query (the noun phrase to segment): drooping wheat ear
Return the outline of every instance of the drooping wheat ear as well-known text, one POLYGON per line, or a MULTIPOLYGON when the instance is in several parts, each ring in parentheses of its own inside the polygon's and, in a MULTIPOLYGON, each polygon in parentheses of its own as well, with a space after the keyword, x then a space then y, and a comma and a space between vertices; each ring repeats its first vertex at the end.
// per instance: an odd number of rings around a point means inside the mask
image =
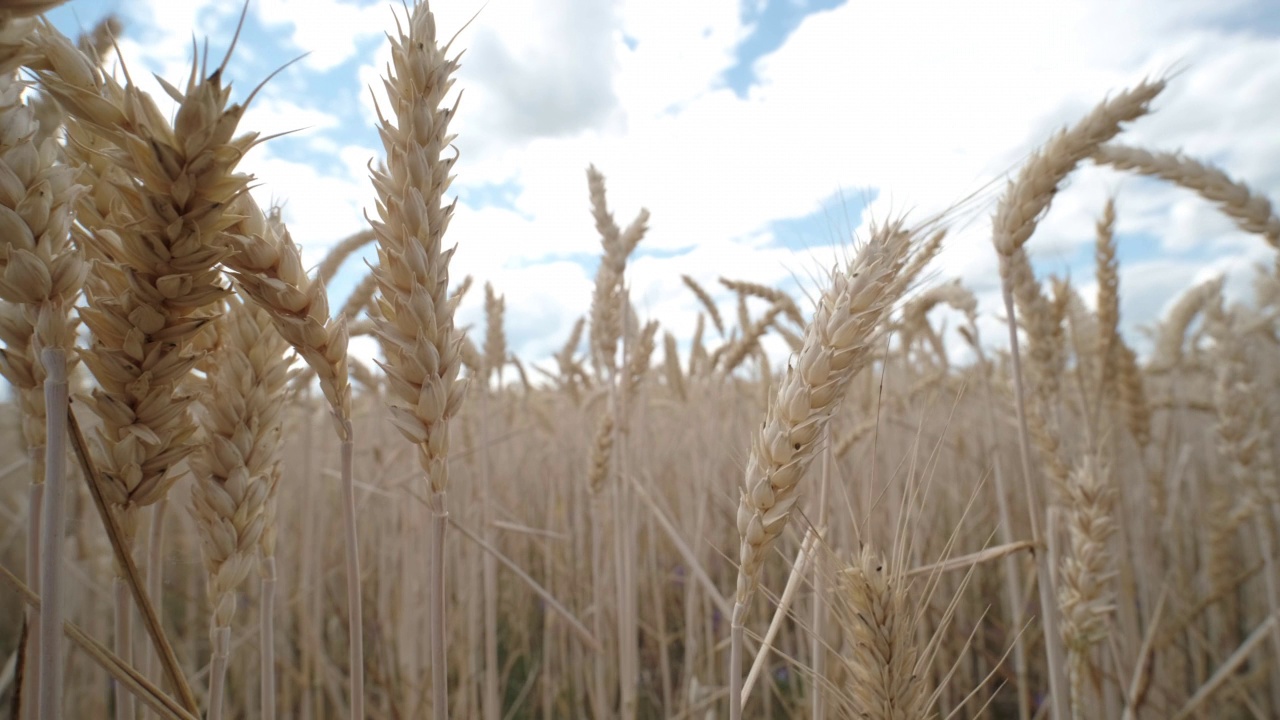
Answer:
POLYGON ((374 234, 372 230, 362 230, 340 241, 332 247, 325 257, 317 267, 315 273, 316 281, 327 286, 346 260, 357 251, 374 241, 374 234))
POLYGON ((289 372, 286 341, 274 330, 271 315, 255 306, 242 304, 233 298, 222 320, 222 340, 208 376, 207 393, 201 400, 201 423, 207 441, 193 458, 196 481, 192 490, 192 512, 200 538, 208 581, 207 592, 213 612, 210 624, 213 658, 210 680, 209 719, 216 720, 221 717, 237 590, 255 564, 265 521, 265 504, 271 492, 281 441, 281 415, 284 391, 289 372))
POLYGON ((664 332, 664 370, 668 387, 672 393, 679 401, 683 402, 687 400, 683 369, 682 370, 676 338, 669 332, 664 332))
POLYGON ((724 337, 725 331, 722 318, 716 305, 710 294, 689 275, 682 275, 682 281, 694 294, 702 305, 721 337, 724 337))
POLYGON ((1096 224, 1095 262, 1098 287, 1096 301, 1098 325, 1097 344, 1096 350, 1099 360, 1097 387, 1100 399, 1107 397, 1107 391, 1114 378, 1113 374, 1117 364, 1116 358, 1119 322, 1119 278, 1114 235, 1115 213, 1114 199, 1109 197, 1102 214, 1096 224))
MULTIPOLYGON (((230 89, 223 81, 224 64, 212 70, 194 62, 184 91, 161 81, 178 106, 172 127, 149 96, 131 84, 122 87, 102 74, 63 37, 45 32, 36 35, 46 60, 34 67, 42 88, 60 101, 72 123, 104 142, 98 151, 124 172, 105 178, 115 184, 117 207, 108 211, 94 237, 101 254, 119 264, 100 262, 88 295, 91 306, 80 313, 94 335, 85 363, 100 383, 90 404, 104 423, 96 436, 107 498, 127 511, 159 500, 179 475, 174 471, 193 450, 194 421, 186 411, 192 399, 181 392, 178 385, 199 359, 191 343, 209 319, 206 309, 229 293, 217 266, 227 252, 217 240, 237 218, 226 210, 244 190, 252 177, 234 172, 238 160, 259 141, 256 132, 234 136, 245 104, 228 105, 230 89)), ((98 209, 85 207, 89 216, 98 209)))
POLYGON ((445 638, 445 568, 446 492, 448 485, 449 420, 460 410, 467 384, 460 380, 462 334, 454 328, 454 304, 448 296, 449 264, 453 251, 441 245, 455 204, 443 205, 455 158, 441 157, 454 138, 447 127, 457 108, 443 105, 459 62, 448 56, 450 45, 437 42, 435 19, 426 2, 413 5, 406 24, 391 41, 392 63, 384 83, 391 105, 391 118, 378 107, 379 129, 386 155, 386 169, 371 173, 377 196, 378 219, 371 222, 378 242, 379 265, 374 269, 381 293, 371 311, 386 357, 382 365, 388 379, 387 399, 393 423, 418 449, 418 459, 430 490, 429 503, 432 513, 429 614, 434 718, 448 718, 448 689, 445 638))
POLYGON ((348 334, 345 317, 330 318, 328 297, 322 284, 308 277, 303 268, 300 251, 277 212, 265 215, 250 195, 242 195, 233 209, 240 218, 223 239, 233 251, 223 261, 245 296, 270 316, 276 330, 299 354, 318 378, 321 390, 329 404, 339 437, 344 440, 350 437, 351 399, 347 361, 348 334))
POLYGON ((1155 352, 1152 357, 1151 370, 1166 371, 1180 366, 1183 362, 1186 334, 1191 325, 1212 302, 1216 298, 1220 297, 1226 279, 1220 277, 1202 283, 1183 293, 1178 299, 1158 327, 1155 352))
POLYGON ((1087 458, 1073 469, 1067 483, 1067 498, 1064 504, 1068 539, 1068 551, 1060 564, 1059 603, 1062 614, 1061 633, 1068 655, 1073 718, 1091 717, 1096 708, 1091 708, 1085 695, 1087 678, 1092 669, 1091 650, 1105 635, 1113 605, 1108 585, 1113 574, 1111 549, 1107 546, 1115 528, 1113 509, 1115 493, 1107 466, 1096 458, 1087 458))
POLYGON ((851 378, 871 362, 887 317, 905 290, 900 273, 910 258, 915 236, 898 221, 874 229, 845 270, 833 272, 830 283, 819 299, 813 317, 806 328, 804 346, 789 365, 759 431, 754 434, 737 515, 740 548, 730 672, 731 717, 741 718, 741 660, 742 624, 768 550, 784 528, 799 497, 798 485, 816 453, 833 414, 838 408, 851 378))
POLYGON ((804 327, 804 320, 803 315, 791 296, 782 290, 751 282, 731 280, 721 277, 718 281, 725 287, 741 295, 762 298, 779 307, 786 317, 800 327, 804 327))
POLYGON ((1263 195, 1254 191, 1244 183, 1234 180, 1223 171, 1209 163, 1174 153, 1153 151, 1117 144, 1107 144, 1096 148, 1091 155, 1096 162, 1166 180, 1191 190, 1214 204, 1243 230, 1260 235, 1272 246, 1280 249, 1280 218, 1275 213, 1269 200, 1263 195))
POLYGON ((1071 128, 1059 132, 1024 164, 1016 179, 1010 182, 998 205, 993 222, 993 238, 996 249, 1003 258, 1011 255, 1025 244, 1050 204, 1060 185, 1079 163, 1120 132, 1122 123, 1139 118, 1149 112, 1149 104, 1165 88, 1165 80, 1143 81, 1137 86, 1101 103, 1088 115, 1071 128))
POLYGON ((590 340, 593 362, 602 375, 608 375, 617 369, 617 344, 624 330, 622 323, 622 302, 626 262, 632 252, 646 234, 649 212, 643 208, 624 232, 615 222, 607 204, 604 176, 592 164, 587 171, 590 199, 597 229, 600 234, 603 253, 596 275, 591 312, 590 340))
POLYGON ((913 720, 927 717, 929 693, 926 673, 922 671, 922 659, 925 655, 919 646, 915 615, 908 580, 893 564, 866 545, 852 565, 838 574, 834 593, 833 613, 847 636, 849 652, 842 660, 850 682, 835 695, 843 716, 882 720, 913 720))
POLYGON ((491 375, 496 374, 500 384, 502 371, 506 363, 507 353, 506 335, 504 327, 505 299, 494 292, 491 284, 486 283, 485 292, 486 333, 484 347, 485 365, 485 382, 491 375))

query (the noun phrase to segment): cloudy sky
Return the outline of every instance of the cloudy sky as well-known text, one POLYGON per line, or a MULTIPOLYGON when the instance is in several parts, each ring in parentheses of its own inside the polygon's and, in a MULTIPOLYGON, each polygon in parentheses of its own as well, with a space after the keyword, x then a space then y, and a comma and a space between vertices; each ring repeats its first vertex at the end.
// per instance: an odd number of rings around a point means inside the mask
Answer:
MULTIPOLYGON (((715 282, 718 277, 753 280, 812 295, 816 276, 848 252, 848 242, 872 220, 905 211, 918 218, 955 205, 956 229, 934 270, 939 281, 958 276, 981 297, 989 326, 998 314, 996 263, 989 237, 989 216, 1006 177, 1035 146, 1108 95, 1152 75, 1174 74, 1153 115, 1134 124, 1127 140, 1212 160, 1274 199, 1280 194, 1280 5, 1246 0, 1080 0, 1050 3, 999 0, 452 0, 436 2, 437 26, 465 52, 457 84, 465 94, 453 127, 460 153, 454 190, 461 202, 447 238, 458 246, 452 274, 491 282, 507 299, 507 325, 513 348, 526 360, 546 357, 587 309, 599 245, 590 216, 584 170, 594 162, 608 177, 611 206, 623 225, 643 206, 652 212, 651 229, 629 270, 636 306, 684 340, 691 336, 698 304, 679 282, 685 272, 717 292, 724 311, 733 314, 734 298, 715 282)), ((244 127, 267 133, 297 131, 254 149, 242 166, 258 177, 260 201, 279 200, 309 263, 318 262, 331 244, 361 229, 373 194, 366 165, 381 156, 370 95, 389 56, 384 33, 393 31, 400 2, 345 0, 253 0, 230 71, 240 98, 275 69, 307 53, 269 82, 244 119, 244 127)), ((1124 327, 1135 336, 1191 283, 1227 272, 1241 289, 1252 264, 1272 254, 1260 239, 1240 234, 1201 199, 1159 184, 1088 167, 1060 196, 1031 245, 1040 274, 1067 273, 1091 295, 1093 222, 1109 194, 1118 198, 1124 327)), ((136 79, 141 68, 180 82, 188 70, 195 37, 220 58, 239 18, 239 4, 222 0, 73 0, 51 18, 71 35, 113 12, 124 21, 123 55, 136 79)), ((360 279, 365 266, 356 258, 346 265, 330 292, 340 299, 360 279)), ((461 311, 461 323, 479 323, 481 293, 473 293, 461 311)))

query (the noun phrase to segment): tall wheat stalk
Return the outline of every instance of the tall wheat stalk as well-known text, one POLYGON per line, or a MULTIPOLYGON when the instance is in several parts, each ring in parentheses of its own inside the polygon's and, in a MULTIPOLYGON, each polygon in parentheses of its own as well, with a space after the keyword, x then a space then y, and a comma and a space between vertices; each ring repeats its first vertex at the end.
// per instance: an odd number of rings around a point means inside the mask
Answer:
POLYGON ((381 363, 389 382, 387 401, 393 423, 418 449, 418 461, 429 488, 428 504, 432 514, 429 599, 433 718, 448 718, 448 686, 445 603, 449 420, 457 413, 465 397, 466 383, 458 379, 461 363, 460 345, 464 336, 454 328, 454 304, 448 296, 450 250, 443 249, 443 237, 454 208, 442 202, 453 177, 449 174, 456 158, 441 157, 453 138, 447 128, 456 108, 443 105, 459 62, 448 57, 449 45, 440 46, 428 2, 413 5, 406 23, 391 40, 392 64, 385 82, 393 114, 388 118, 379 107, 379 129, 386 155, 386 169, 373 171, 372 180, 378 196, 378 219, 371 221, 377 239, 379 263, 374 272, 381 292, 371 312, 387 358, 381 363))
POLYGON ((62 637, 63 600, 62 565, 65 529, 65 470, 68 355, 72 352, 75 324, 67 316, 88 271, 79 250, 70 244, 71 205, 84 189, 74 183, 74 171, 66 165, 56 141, 42 134, 34 109, 21 98, 24 85, 17 78, 18 67, 31 56, 26 42, 34 26, 31 21, 0 12, 0 153, 8 182, 0 202, 4 231, 0 237, 0 304, 6 305, 6 339, 10 344, 0 371, 19 391, 32 474, 28 495, 27 583, 40 589, 43 610, 27 609, 29 678, 24 678, 25 690, 34 691, 23 709, 27 717, 53 718, 61 713, 64 651, 62 637))

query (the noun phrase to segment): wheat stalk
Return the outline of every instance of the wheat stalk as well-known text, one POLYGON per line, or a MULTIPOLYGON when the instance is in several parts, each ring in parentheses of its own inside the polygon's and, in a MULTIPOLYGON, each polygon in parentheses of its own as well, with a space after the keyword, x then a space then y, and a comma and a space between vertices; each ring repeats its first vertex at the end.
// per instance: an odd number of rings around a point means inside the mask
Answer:
POLYGON ((443 720, 449 711, 445 643, 445 532, 447 521, 449 419, 459 411, 467 384, 459 380, 461 334, 454 328, 454 304, 448 297, 449 262, 453 251, 442 248, 443 237, 454 208, 441 202, 449 185, 454 159, 441 157, 453 138, 447 128, 456 108, 443 105, 459 62, 448 57, 449 45, 438 44, 434 17, 426 2, 413 5, 406 24, 391 41, 392 64, 385 83, 394 115, 388 119, 379 107, 380 133, 386 153, 386 171, 375 171, 371 177, 378 196, 378 219, 371 222, 378 241, 379 266, 374 270, 381 292, 371 313, 387 356, 382 366, 388 377, 388 403, 392 421, 405 437, 418 446, 418 460, 429 487, 429 505, 433 515, 430 603, 434 717, 443 720))

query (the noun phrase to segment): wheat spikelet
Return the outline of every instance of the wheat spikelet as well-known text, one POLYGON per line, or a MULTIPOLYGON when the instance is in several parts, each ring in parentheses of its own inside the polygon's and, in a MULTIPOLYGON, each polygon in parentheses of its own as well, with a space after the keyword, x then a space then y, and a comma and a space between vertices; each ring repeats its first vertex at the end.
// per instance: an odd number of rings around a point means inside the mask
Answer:
POLYGON ((448 46, 438 46, 434 18, 425 4, 414 6, 406 30, 392 40, 393 75, 386 82, 395 118, 384 117, 379 108, 380 132, 387 157, 387 170, 372 174, 379 201, 379 217, 372 225, 378 241, 379 265, 374 271, 381 292, 371 313, 388 354, 382 366, 390 381, 388 399, 394 425, 419 448, 419 461, 433 493, 442 493, 447 486, 448 419, 458 411, 465 393, 465 383, 458 381, 462 336, 453 326, 454 305, 448 296, 448 266, 453 251, 442 248, 442 238, 454 208, 441 202, 452 179, 450 173, 454 160, 440 156, 452 139, 447 126, 455 110, 442 105, 458 63, 447 57, 448 46))
POLYGON ((648 321, 641 331, 630 354, 626 380, 628 393, 633 393, 638 390, 649 372, 653 353, 656 349, 656 334, 660 324, 656 321, 648 321))
POLYGON ((1225 282, 1224 278, 1217 278, 1202 283, 1183 293, 1158 327, 1155 352, 1152 357, 1152 370, 1168 370, 1182 365, 1187 331, 1195 320, 1215 298, 1219 297, 1225 282))
POLYGON ((787 370, 759 432, 754 435, 736 522, 741 540, 737 595, 738 603, 745 605, 753 592, 768 548, 786 525, 798 497, 797 485, 816 453, 823 431, 842 399, 849 380, 871 361, 875 340, 888 313, 904 291, 899 274, 909 258, 913 237, 899 222, 876 228, 846 269, 832 274, 831 284, 822 295, 805 333, 805 344, 787 370))
POLYGON ((0 226, 0 301, 22 307, 25 321, 31 328, 31 355, 36 382, 44 381, 37 359, 45 347, 69 351, 74 343, 75 323, 67 316, 83 286, 89 267, 79 250, 69 242, 73 205, 87 188, 76 183, 76 170, 63 162, 60 146, 50 137, 41 137, 39 123, 32 107, 23 101, 24 86, 15 75, 19 63, 30 59, 25 41, 30 37, 33 22, 6 18, 0 21, 0 226))
POLYGON ((1189 189, 1215 204, 1243 230, 1260 235, 1273 247, 1280 248, 1280 217, 1276 216, 1270 202, 1264 195, 1254 192, 1248 185, 1234 180, 1221 170, 1209 163, 1193 159, 1177 153, 1157 152, 1116 144, 1108 144, 1096 148, 1091 155, 1098 163, 1163 179, 1189 189))
MULTIPOLYGON (((726 350, 716 358, 723 374, 727 376, 734 372, 742 363, 749 356, 760 347, 759 343, 780 314, 785 313, 785 305, 774 305, 758 320, 749 322, 744 328, 743 336, 735 342, 728 345, 726 350)), ((711 366, 716 367, 714 361, 711 366)))
POLYGON ((611 412, 606 411, 600 416, 591 450, 588 472, 588 487, 593 495, 599 494, 608 479, 614 439, 614 418, 611 412))

